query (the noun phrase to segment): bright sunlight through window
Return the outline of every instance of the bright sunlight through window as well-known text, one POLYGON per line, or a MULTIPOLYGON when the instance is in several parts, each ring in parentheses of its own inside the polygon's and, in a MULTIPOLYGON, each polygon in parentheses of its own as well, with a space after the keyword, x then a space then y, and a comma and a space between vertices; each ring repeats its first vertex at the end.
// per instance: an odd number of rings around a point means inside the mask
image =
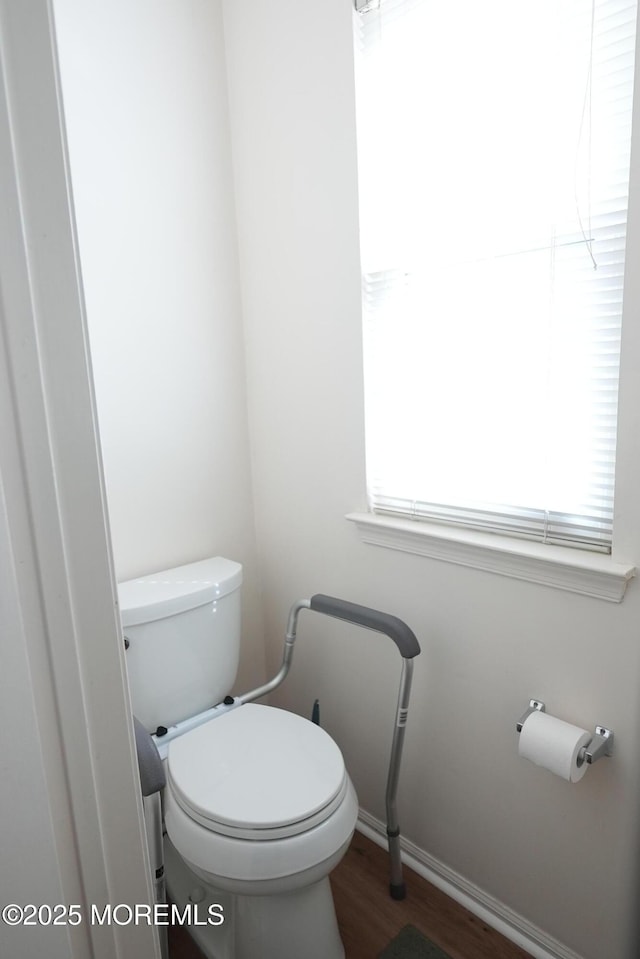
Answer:
POLYGON ((506 0, 458 0, 453 4, 424 0, 381 0, 378 9, 355 13, 359 169, 365 348, 367 463, 370 505, 374 511, 453 523, 551 542, 610 551, 612 532, 617 396, 629 168, 636 5, 622 0, 545 0, 529 5, 506 0))

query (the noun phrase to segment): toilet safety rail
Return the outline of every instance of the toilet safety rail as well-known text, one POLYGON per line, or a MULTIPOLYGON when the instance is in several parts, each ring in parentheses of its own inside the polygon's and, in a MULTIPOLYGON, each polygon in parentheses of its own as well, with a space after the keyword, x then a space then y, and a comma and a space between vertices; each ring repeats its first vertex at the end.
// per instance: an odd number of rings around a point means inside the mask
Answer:
MULTIPOLYGON (((151 876, 154 892, 154 901, 158 904, 165 904, 167 900, 164 871, 163 829, 161 793, 166 783, 164 767, 153 738, 138 719, 134 715, 133 719, 136 748, 148 849, 151 869, 151 876)), ((158 932, 160 943, 161 959, 169 959, 167 927, 158 925, 158 932)))
POLYGON ((397 791, 405 731, 407 721, 413 670, 413 658, 420 653, 420 646, 412 630, 399 618, 374 609, 322 594, 317 594, 308 599, 300 600, 292 605, 289 615, 282 664, 276 676, 264 685, 236 698, 236 702, 242 704, 256 700, 277 688, 287 676, 291 665, 296 637, 298 615, 304 608, 385 634, 394 641, 402 657, 402 666, 386 790, 387 833, 391 866, 390 894, 392 898, 400 900, 406 897, 406 887, 402 877, 402 869, 400 845, 400 832, 397 813, 397 791))

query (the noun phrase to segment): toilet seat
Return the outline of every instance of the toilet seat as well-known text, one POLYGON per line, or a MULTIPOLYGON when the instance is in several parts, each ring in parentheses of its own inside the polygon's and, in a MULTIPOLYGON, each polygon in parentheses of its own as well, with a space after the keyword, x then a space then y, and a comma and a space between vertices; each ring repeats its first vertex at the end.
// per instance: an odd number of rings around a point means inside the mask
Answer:
POLYGON ((357 799, 339 748, 323 729, 296 715, 273 707, 247 703, 193 729, 168 745, 165 821, 169 837, 180 855, 200 877, 220 888, 254 894, 295 889, 326 874, 342 856, 353 833, 358 813, 357 799))
POLYGON ((329 818, 344 801, 349 783, 340 749, 324 730, 295 714, 277 708, 254 704, 246 704, 194 729, 170 744, 167 762, 167 787, 184 813, 205 828, 222 836, 255 841, 270 841, 295 836, 312 829, 329 818))
POLYGON ((224 890, 260 895, 278 891, 282 892, 296 889, 326 875, 341 858, 351 839, 358 817, 358 801, 352 784, 347 774, 346 792, 343 799, 332 814, 316 825, 303 832, 270 841, 256 841, 224 835, 202 825, 184 810, 169 783, 165 793, 165 822, 169 838, 182 858, 204 881, 224 890))

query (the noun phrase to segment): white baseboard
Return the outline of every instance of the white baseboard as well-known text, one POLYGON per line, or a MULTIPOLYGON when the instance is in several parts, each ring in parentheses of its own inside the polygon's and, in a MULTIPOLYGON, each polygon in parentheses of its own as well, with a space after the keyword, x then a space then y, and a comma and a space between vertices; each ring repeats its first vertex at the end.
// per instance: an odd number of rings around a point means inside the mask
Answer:
MULTIPOLYGON (((580 955, 556 940, 508 907, 430 855, 413 843, 401 837, 402 860, 411 869, 508 939, 523 949, 536 959, 583 959, 580 955)), ((387 848, 386 825, 361 808, 356 828, 383 848, 387 848)))

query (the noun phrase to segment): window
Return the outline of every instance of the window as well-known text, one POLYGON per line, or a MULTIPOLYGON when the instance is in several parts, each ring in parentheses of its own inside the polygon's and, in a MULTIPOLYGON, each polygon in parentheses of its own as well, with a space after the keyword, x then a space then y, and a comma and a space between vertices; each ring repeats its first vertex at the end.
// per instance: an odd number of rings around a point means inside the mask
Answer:
POLYGON ((617 396, 629 167, 636 5, 625 0, 540 0, 535 4, 516 4, 509 0, 459 0, 453 5, 429 0, 380 0, 378 8, 356 11, 357 106, 364 325, 368 495, 373 512, 461 525, 556 544, 610 552, 612 532, 617 396))

